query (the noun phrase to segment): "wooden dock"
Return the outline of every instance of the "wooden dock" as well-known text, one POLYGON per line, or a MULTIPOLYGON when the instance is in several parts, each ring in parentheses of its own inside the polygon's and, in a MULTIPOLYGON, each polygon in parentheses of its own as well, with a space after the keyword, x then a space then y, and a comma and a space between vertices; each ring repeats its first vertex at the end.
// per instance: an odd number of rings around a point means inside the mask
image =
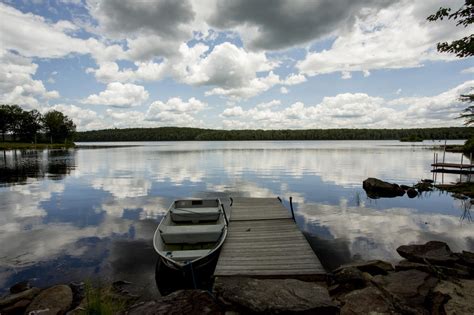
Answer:
POLYGON ((290 213, 277 198, 234 198, 230 221, 228 234, 220 254, 214 274, 217 277, 224 277, 237 276, 263 278, 293 278, 311 281, 323 280, 326 276, 326 272, 304 236, 293 220, 290 213))

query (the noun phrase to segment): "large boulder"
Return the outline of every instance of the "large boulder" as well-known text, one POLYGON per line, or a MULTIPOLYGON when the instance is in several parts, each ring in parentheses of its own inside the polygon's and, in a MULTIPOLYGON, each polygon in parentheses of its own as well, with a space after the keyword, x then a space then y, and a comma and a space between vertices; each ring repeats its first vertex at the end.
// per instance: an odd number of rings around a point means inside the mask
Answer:
POLYGON ((405 192, 398 184, 394 184, 390 183, 374 178, 368 178, 363 181, 363 188, 366 192, 369 198, 377 199, 382 197, 393 198, 391 197, 404 196, 405 192))
POLYGON ((57 285, 44 290, 36 296, 28 307, 26 313, 28 314, 35 311, 44 315, 49 315, 64 314, 71 306, 73 299, 73 295, 72 291, 70 287, 66 285, 57 285))
POLYGON ((346 295, 340 300, 343 304, 341 311, 341 315, 355 315, 378 314, 399 314, 390 300, 385 297, 379 290, 373 287, 369 287, 362 289, 353 291, 346 295))
POLYGON ((179 290, 157 300, 138 304, 130 308, 125 314, 132 315, 178 314, 224 314, 216 302, 208 292, 203 290, 179 290))
POLYGON ((449 247, 446 243, 438 241, 430 241, 423 245, 404 245, 397 248, 397 252, 398 252, 400 256, 414 262, 425 263, 427 262, 432 264, 450 266, 459 260, 457 256, 452 253, 449 247))
POLYGON ((421 313, 425 313, 425 304, 428 295, 438 282, 438 279, 425 272, 414 270, 406 270, 408 271, 403 271, 391 273, 385 276, 380 275, 373 278, 373 283, 377 284, 377 286, 383 289, 392 296, 393 300, 401 303, 417 310, 421 313))
POLYGON ((339 311, 338 307, 332 302, 326 288, 316 283, 300 281, 295 279, 270 279, 262 280, 250 278, 233 278, 219 277, 215 279, 214 288, 214 293, 219 300, 230 309, 241 313, 268 314, 304 314, 316 313, 319 314, 337 314, 339 311))
POLYGON ((433 300, 431 314, 445 314, 449 315, 460 314, 474 314, 474 280, 459 280, 455 282, 442 281, 433 289, 433 300))

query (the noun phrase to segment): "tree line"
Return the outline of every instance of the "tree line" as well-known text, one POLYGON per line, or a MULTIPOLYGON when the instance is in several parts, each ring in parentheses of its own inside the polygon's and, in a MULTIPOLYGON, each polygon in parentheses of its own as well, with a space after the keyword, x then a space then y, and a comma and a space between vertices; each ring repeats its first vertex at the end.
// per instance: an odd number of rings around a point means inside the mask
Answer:
POLYGON ((2 135, 2 141, 4 142, 8 139, 15 142, 18 141, 23 142, 33 143, 41 142, 60 143, 72 141, 76 130, 76 126, 72 120, 61 112, 56 110, 52 110, 42 114, 36 110, 26 111, 17 105, 5 105, 0 105, 0 131, 2 135))
POLYGON ((219 141, 260 140, 399 140, 403 138, 414 137, 429 140, 460 139, 467 139, 473 136, 473 128, 463 127, 435 128, 399 129, 316 129, 294 130, 220 130, 193 128, 167 127, 159 128, 141 128, 97 130, 93 131, 77 132, 75 139, 80 142, 97 141, 219 141))

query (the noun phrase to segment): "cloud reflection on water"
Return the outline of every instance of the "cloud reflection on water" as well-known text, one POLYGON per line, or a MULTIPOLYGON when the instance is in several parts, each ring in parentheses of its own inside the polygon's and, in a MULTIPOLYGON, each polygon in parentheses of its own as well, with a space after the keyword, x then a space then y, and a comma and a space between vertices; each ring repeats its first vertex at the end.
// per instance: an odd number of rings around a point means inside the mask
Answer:
POLYGON ((307 203, 300 206, 297 213, 301 229, 310 234, 327 241, 345 242, 352 256, 360 257, 364 259, 372 259, 379 258, 391 261, 397 261, 401 259, 396 252, 396 248, 403 244, 422 243, 432 240, 439 240, 447 242, 454 251, 466 250, 474 250, 474 232, 472 224, 465 224, 458 216, 432 213, 424 213, 411 208, 396 208, 376 209, 363 207, 348 206, 346 199, 342 198, 339 205, 333 205, 318 203, 307 203))

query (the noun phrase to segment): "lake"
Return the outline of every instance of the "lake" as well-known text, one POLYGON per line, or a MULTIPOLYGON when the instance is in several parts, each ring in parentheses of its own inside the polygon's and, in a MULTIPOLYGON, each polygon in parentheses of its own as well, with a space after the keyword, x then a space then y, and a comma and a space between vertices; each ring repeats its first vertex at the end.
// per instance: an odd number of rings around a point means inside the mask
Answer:
MULTIPOLYGON (((38 286, 95 278, 128 280, 137 283, 150 292, 156 291, 155 266, 157 259, 152 243, 153 233, 162 216, 173 200, 178 198, 217 196, 225 200, 230 196, 265 197, 281 197, 288 208, 288 197, 293 196, 297 224, 307 237, 323 264, 329 269, 352 260, 377 258, 393 261, 400 260, 395 249, 403 244, 440 240, 447 242, 453 250, 474 250, 474 228, 470 215, 470 204, 453 198, 450 194, 437 191, 425 193, 413 199, 406 197, 370 199, 362 188, 362 181, 370 176, 401 184, 412 185, 424 178, 432 178, 430 171, 434 151, 432 147, 443 143, 430 141, 414 144, 394 141, 257 141, 253 142, 162 142, 140 143, 84 143, 76 149, 43 151, 2 151, 0 155, 0 294, 17 281, 28 279, 38 286)), ((446 161, 459 163, 461 155, 457 153, 446 153, 446 161)), ((444 183, 459 180, 458 175, 445 175, 444 183)), ((457 145, 463 141, 449 141, 457 145)))

